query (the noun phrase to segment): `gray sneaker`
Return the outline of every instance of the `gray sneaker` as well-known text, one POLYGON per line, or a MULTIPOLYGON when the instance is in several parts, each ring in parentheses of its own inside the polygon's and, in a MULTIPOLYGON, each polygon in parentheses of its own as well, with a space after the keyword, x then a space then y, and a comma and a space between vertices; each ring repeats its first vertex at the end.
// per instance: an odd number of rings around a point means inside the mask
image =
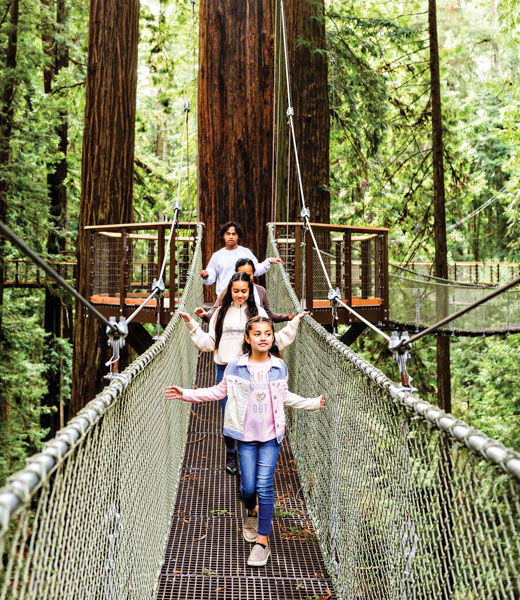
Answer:
POLYGON ((250 543, 256 542, 258 534, 258 516, 247 516, 244 522, 243 527, 243 536, 246 541, 250 543))
POLYGON ((270 549, 268 545, 265 549, 261 544, 255 544, 252 549, 247 562, 248 566, 255 566, 257 567, 264 566, 267 562, 270 555, 270 549))

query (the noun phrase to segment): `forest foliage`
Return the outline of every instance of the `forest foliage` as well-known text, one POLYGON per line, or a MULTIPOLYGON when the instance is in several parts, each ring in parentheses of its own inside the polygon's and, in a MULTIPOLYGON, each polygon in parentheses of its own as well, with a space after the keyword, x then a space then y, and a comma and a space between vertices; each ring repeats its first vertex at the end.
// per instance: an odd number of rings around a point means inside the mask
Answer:
MULTIPOLYGON (((331 218, 336 223, 390 227, 390 261, 400 263, 433 258, 430 84, 428 62, 427 4, 424 0, 396 1, 325 0, 331 117, 330 170, 331 218)), ((443 0, 438 4, 442 89, 447 222, 452 225, 491 200, 490 206, 448 233, 449 260, 518 261, 520 253, 520 217, 518 194, 520 171, 520 56, 520 20, 517 0, 443 0)), ((65 19, 57 23, 57 0, 19 0, 18 43, 15 68, 7 66, 12 0, 0 0, 0 115, 6 116, 5 91, 12 85, 12 126, 8 140, 0 137, 9 157, 0 166, 0 179, 6 183, 6 217, 8 225, 46 259, 59 260, 73 256, 77 236, 89 1, 65 0, 65 19), (57 224, 50 216, 48 174, 66 157, 67 218, 57 224), (68 64, 56 73, 50 92, 44 89, 44 74, 54 60, 44 41, 46 35, 56 47, 67 48, 68 64), (63 251, 50 256, 46 243, 52 230, 67 240, 63 251), (65 118, 68 124, 68 149, 64 158, 56 131, 65 118)), ((152 221, 171 213, 183 143, 185 89, 189 80, 191 112, 188 131, 188 178, 182 180, 183 219, 196 219, 196 125, 195 120, 196 58, 190 59, 191 1, 142 0, 141 9, 134 188, 135 221, 152 221)), ((41 426, 49 409, 44 406, 48 373, 59 368, 63 374, 63 395, 65 404, 70 386, 71 347, 68 339, 58 339, 50 351, 43 324, 44 294, 41 290, 5 289, 3 302, 0 371, 2 397, 10 419, 0 422, 1 455, 0 480, 23 463, 25 456, 39 449, 47 433, 41 426)), ((452 378, 455 414, 519 450, 518 436, 520 337, 503 337, 452 341, 452 378)), ((429 337, 418 344, 409 367, 422 396, 435 403, 435 341, 429 337)), ((355 347, 396 379, 386 348, 368 334, 360 338, 355 347)), ((6 257, 21 257, 16 250, 7 245, 6 257)), ((197 28, 192 33, 192 49, 197 47, 197 28)))

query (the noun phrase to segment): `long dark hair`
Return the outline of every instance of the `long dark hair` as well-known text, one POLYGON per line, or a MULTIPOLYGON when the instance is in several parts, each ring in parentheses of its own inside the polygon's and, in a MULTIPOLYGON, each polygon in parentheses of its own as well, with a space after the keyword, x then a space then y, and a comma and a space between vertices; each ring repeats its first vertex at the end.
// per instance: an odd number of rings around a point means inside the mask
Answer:
POLYGON ((280 351, 277 346, 274 336, 274 326, 272 320, 267 317, 263 316, 255 316, 247 321, 244 334, 244 340, 242 349, 244 353, 251 353, 252 349, 250 344, 245 340, 245 335, 249 333, 252 328, 253 324, 262 322, 270 324, 273 335, 273 343, 270 350, 270 353, 281 358, 280 351))
POLYGON ((246 314, 249 319, 258 315, 258 310, 254 298, 254 288, 251 279, 247 273, 241 272, 237 272, 231 277, 221 306, 216 319, 215 328, 215 348, 217 351, 221 339, 224 320, 229 308, 233 304, 233 299, 231 293, 231 289, 233 282, 238 281, 248 282, 249 294, 246 304, 246 314))

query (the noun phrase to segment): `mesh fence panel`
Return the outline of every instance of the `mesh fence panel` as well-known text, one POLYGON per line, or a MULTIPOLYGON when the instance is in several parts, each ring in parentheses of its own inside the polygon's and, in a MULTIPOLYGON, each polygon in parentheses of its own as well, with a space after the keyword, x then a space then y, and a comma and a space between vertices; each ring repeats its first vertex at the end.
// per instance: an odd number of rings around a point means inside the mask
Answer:
MULTIPOLYGON (((419 276, 413 277, 394 268, 395 272, 390 274, 389 284, 390 302, 390 321, 403 324, 411 328, 422 328, 431 325, 437 321, 458 311, 489 294, 492 290, 486 286, 482 286, 447 283, 419 276)), ((445 325, 442 330, 465 333, 496 333, 520 330, 520 291, 514 288, 503 293, 445 325)))
MULTIPOLYGON (((0 599, 134 599, 153 598, 162 561, 185 446, 189 407, 180 402, 167 401, 164 396, 164 386, 176 384, 192 387, 195 376, 197 352, 180 317, 175 316, 153 346, 136 360, 75 417, 40 454, 30 459, 26 470, 12 476, 0 494, 0 515, 2 554, 0 599), (21 499, 21 505, 13 510, 13 500, 21 499)), ((200 237, 202 232, 199 226, 196 248, 181 304, 189 313, 202 302, 200 237)))
MULTIPOLYGON (((491 262, 487 263, 467 262, 453 262, 448 265, 448 278, 461 283, 465 283, 489 285, 498 285, 507 283, 510 280, 518 276, 520 265, 519 263, 505 263, 491 262)), ((432 276, 434 273, 434 263, 424 262, 414 262, 407 264, 410 270, 420 275, 427 276, 432 276)))
MULTIPOLYGON (((147 229, 140 230, 137 225, 132 225, 124 246, 122 244, 121 232, 108 231, 92 232, 91 260, 92 268, 91 294, 98 296, 112 296, 119 295, 121 282, 121 273, 122 251, 126 252, 125 259, 128 279, 126 283, 128 295, 148 295, 152 290, 154 280, 158 277, 163 258, 160 253, 165 251, 170 231, 166 226, 157 226, 157 230, 147 229), (163 242, 162 251, 159 242, 163 242)), ((178 282, 181 294, 186 282, 186 274, 193 257, 195 231, 191 228, 179 223, 175 230, 173 255, 175 259, 174 279, 178 282)), ((166 288, 168 290, 172 273, 170 263, 171 253, 167 253, 165 262, 166 266, 163 277, 166 288)))
MULTIPOLYGON (((520 455, 418 398, 405 392, 307 316, 302 323, 296 340, 283 354, 289 366, 291 389, 305 396, 327 395, 327 409, 318 413, 288 411, 288 429, 306 499, 338 597, 345 599, 400 599, 511 599, 520 597, 520 546, 518 538, 520 531, 520 455)), ((280 265, 274 265, 267 276, 272 310, 288 313, 299 304, 280 265)), ((271 229, 269 255, 275 256, 277 251, 271 229)))
MULTIPOLYGON (((3 274, 5 287, 32 287, 55 283, 34 261, 26 259, 6 259, 4 262, 4 272, 3 274)), ((49 264, 65 279, 71 282, 75 280, 76 274, 76 262, 63 260, 61 261, 49 261, 49 264)))

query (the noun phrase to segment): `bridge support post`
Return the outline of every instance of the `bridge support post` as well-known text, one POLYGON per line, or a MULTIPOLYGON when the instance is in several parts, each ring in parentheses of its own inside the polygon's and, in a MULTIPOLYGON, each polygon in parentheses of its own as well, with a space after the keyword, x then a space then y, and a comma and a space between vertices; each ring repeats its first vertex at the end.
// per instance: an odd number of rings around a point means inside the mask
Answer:
POLYGON ((352 324, 348 330, 341 336, 340 341, 346 345, 349 346, 353 344, 355 340, 360 336, 367 327, 364 323, 357 322, 352 324))

